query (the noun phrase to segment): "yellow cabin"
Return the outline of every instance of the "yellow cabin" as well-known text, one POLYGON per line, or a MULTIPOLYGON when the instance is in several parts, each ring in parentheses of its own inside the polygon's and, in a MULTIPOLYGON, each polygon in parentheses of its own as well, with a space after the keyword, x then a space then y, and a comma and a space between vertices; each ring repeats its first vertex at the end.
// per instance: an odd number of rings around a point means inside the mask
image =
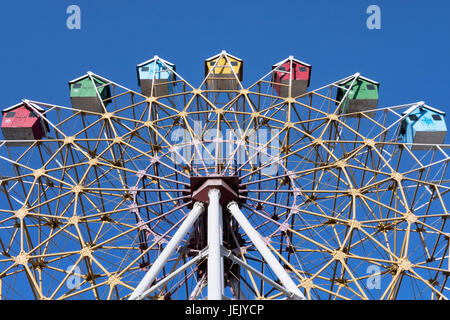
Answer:
POLYGON ((205 60, 205 77, 207 77, 207 85, 209 90, 238 90, 238 81, 236 80, 242 81, 243 75, 243 60, 242 60, 223 51, 221 53, 210 58, 205 60))

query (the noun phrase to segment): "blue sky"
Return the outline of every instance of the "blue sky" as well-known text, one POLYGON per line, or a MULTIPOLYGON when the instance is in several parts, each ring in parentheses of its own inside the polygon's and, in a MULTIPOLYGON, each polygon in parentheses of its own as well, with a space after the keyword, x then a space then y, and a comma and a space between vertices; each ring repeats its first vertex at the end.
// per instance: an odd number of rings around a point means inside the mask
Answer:
POLYGON ((67 82, 90 70, 131 88, 137 90, 135 65, 156 54, 176 64, 177 71, 187 80, 198 86, 203 75, 203 59, 225 50, 245 60, 244 81, 248 86, 266 73, 272 64, 291 55, 313 65, 312 88, 318 87, 357 72, 381 82, 380 106, 394 105, 423 100, 433 107, 449 110, 448 91, 450 83, 450 18, 450 3, 442 1, 358 0, 333 1, 329 0, 303 1, 248 0, 220 2, 216 1, 108 1, 104 0, 36 1, 2 1, 0 5, 0 29, 2 48, 0 55, 1 74, 0 107, 7 107, 25 98, 57 104, 70 105, 67 82), (68 30, 66 26, 66 8, 74 3, 81 8, 81 30, 68 30), (372 3, 381 7, 381 30, 369 30, 366 26, 366 9, 372 3))

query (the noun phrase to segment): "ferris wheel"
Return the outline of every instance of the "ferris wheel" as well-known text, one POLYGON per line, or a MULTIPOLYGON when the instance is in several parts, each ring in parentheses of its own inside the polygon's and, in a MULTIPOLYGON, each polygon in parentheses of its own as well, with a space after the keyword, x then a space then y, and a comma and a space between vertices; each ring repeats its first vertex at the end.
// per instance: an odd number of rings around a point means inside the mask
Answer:
POLYGON ((4 138, 0 145, 0 298, 8 299, 327 299, 447 299, 450 294, 449 226, 448 221, 448 145, 444 144, 446 134, 445 113, 421 101, 388 107, 379 106, 380 83, 356 73, 314 90, 310 89, 312 66, 291 56, 267 68, 267 74, 248 87, 242 87, 244 60, 223 51, 205 61, 205 79, 195 88, 177 72, 175 65, 157 56, 136 67, 140 90, 136 91, 91 72, 69 82, 71 107, 27 100, 3 110, 2 129, 4 138))

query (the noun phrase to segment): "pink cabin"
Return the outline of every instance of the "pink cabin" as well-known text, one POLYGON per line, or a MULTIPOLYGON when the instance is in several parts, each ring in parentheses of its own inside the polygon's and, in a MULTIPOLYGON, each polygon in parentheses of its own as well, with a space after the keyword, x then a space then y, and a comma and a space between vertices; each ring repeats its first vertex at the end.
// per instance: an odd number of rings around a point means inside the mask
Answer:
MULTIPOLYGON (((2 121, 1 126, 3 135, 5 140, 39 140, 43 138, 49 130, 47 123, 29 106, 24 102, 2 110, 2 121)), ((8 143, 15 145, 26 145, 32 143, 30 142, 23 141, 16 143, 8 143)), ((45 110, 33 104, 33 107, 39 112, 43 112, 45 110)))
POLYGON ((291 97, 296 97, 306 93, 309 86, 310 85, 311 71, 312 66, 301 61, 297 60, 290 56, 289 58, 278 63, 272 66, 273 71, 272 82, 274 82, 273 86, 275 90, 280 97, 289 97, 289 88, 291 88, 291 97))

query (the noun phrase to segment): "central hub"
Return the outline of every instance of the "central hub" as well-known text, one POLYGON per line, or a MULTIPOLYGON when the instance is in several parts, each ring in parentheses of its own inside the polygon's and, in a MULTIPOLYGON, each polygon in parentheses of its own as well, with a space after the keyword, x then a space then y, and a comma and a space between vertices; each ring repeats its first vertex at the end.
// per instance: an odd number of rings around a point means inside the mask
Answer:
POLYGON ((246 200, 238 197, 241 195, 246 197, 247 193, 246 188, 240 188, 239 183, 239 176, 191 176, 190 181, 190 188, 185 193, 190 195, 191 199, 186 199, 187 201, 192 200, 192 204, 198 201, 205 203, 209 203, 208 191, 212 189, 218 189, 221 195, 220 200, 221 205, 225 206, 232 201, 242 203, 246 200))
POLYGON ((225 205, 230 202, 239 200, 238 189, 238 181, 237 177, 226 177, 226 179, 223 177, 191 177, 191 185, 192 199, 198 201, 205 203, 209 202, 208 192, 212 189, 218 189, 221 193, 220 200, 221 205, 225 205))

